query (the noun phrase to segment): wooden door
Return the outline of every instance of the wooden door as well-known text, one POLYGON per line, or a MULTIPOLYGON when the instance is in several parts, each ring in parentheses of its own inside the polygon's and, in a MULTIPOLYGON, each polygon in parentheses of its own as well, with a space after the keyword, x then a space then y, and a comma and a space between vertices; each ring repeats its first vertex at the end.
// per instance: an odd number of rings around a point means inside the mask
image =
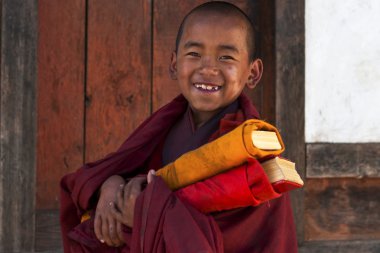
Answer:
MULTIPOLYGON (((130 133, 148 116, 177 95, 179 91, 175 82, 169 78, 168 69, 171 53, 174 48, 175 36, 181 20, 188 11, 205 0, 177 2, 173 0, 147 1, 104 0, 88 1, 84 0, 66 1, 40 0, 38 4, 38 70, 38 138, 37 161, 36 214, 36 228, 35 251, 57 250, 60 246, 60 239, 58 218, 59 202, 59 181, 62 176, 79 168, 83 163, 96 160, 115 150, 130 133)), ((237 0, 229 2, 235 3, 253 17, 260 38, 258 47, 265 64, 264 79, 254 92, 248 92, 264 118, 274 123, 275 118, 274 31, 273 20, 274 14, 273 1, 260 1, 237 0)))

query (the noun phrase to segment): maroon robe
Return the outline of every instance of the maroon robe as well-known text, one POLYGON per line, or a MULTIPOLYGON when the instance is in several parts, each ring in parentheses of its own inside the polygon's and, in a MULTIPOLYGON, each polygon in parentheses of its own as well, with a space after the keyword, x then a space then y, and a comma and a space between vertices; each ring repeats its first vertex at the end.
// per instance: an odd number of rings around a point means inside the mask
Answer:
MULTIPOLYGON (((164 194, 168 198, 156 203, 159 199, 146 198, 149 192, 154 193, 148 189, 156 187, 154 191, 167 192, 160 179, 142 193, 136 204, 136 208, 133 233, 125 227, 125 236, 128 245, 121 249, 102 246, 95 252, 129 252, 131 246, 133 252, 141 252, 141 248, 145 248, 144 252, 152 252, 147 249, 159 252, 176 252, 179 246, 187 247, 188 252, 195 250, 194 245, 205 245, 202 249, 208 252, 222 252, 220 230, 222 233, 225 252, 297 252, 297 247, 294 224, 288 194, 257 207, 249 207, 214 213, 213 218, 204 215, 187 205, 182 203, 174 194, 164 194), (159 213, 154 228, 145 230, 144 237, 139 236, 141 229, 146 229, 146 219, 143 223, 143 217, 151 217, 154 212, 159 213), (184 217, 188 222, 187 227, 179 227, 183 232, 169 229, 184 217), (190 238, 166 238, 165 235, 178 236, 182 234, 191 234, 190 238), (177 248, 172 245, 176 241, 181 242, 177 248), (155 207, 156 204, 163 205, 161 209, 155 207), (151 212, 150 216, 146 216, 147 212, 151 212), (169 201, 171 205, 164 205, 169 201), (166 217, 167 222, 162 224, 166 217)), ((144 172, 151 168, 157 169, 161 167, 159 155, 162 150, 163 141, 168 131, 186 110, 187 103, 183 96, 179 96, 169 104, 162 108, 145 121, 125 142, 118 151, 97 162, 88 164, 74 173, 65 176, 61 182, 61 223, 63 240, 65 252, 71 252, 70 247, 78 249, 82 248, 82 252, 91 252, 86 246, 97 243, 91 230, 91 221, 80 225, 80 218, 84 211, 96 207, 92 198, 104 181, 110 176, 116 174, 126 177, 131 177, 144 172), (71 238, 68 237, 70 231, 71 238)), ((221 126, 214 138, 231 130, 246 119, 257 118, 258 114, 246 96, 242 95, 239 99, 239 106, 242 112, 236 114, 236 117, 225 121, 221 120, 221 126)))

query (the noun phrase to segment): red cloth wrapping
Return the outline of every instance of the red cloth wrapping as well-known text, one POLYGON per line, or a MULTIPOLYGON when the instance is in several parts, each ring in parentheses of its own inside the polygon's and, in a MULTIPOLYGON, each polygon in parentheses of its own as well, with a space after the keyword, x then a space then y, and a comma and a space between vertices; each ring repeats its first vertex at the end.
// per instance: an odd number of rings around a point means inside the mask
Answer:
POLYGON ((188 186, 177 191, 176 194, 180 199, 191 204, 199 210, 205 213, 227 210, 235 208, 251 206, 256 206, 264 202, 280 196, 282 196, 274 190, 259 162, 254 159, 249 159, 248 163, 200 182, 188 186))

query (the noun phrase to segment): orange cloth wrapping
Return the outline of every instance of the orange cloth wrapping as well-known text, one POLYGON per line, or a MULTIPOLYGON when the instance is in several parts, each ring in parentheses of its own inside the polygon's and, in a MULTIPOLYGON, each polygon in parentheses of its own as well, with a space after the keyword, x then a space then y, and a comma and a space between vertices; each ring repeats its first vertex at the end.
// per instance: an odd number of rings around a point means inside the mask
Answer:
POLYGON ((272 155, 276 156, 280 154, 284 151, 284 145, 278 130, 273 126, 261 120, 253 119, 246 121, 232 131, 217 139, 183 155, 173 162, 162 168, 156 172, 156 176, 161 176, 171 190, 175 190, 206 179, 223 172, 238 166, 246 162, 248 158, 253 158, 258 159, 272 155), (275 132, 281 145, 281 150, 263 150, 259 149, 252 144, 251 133, 256 130, 271 131, 275 132))

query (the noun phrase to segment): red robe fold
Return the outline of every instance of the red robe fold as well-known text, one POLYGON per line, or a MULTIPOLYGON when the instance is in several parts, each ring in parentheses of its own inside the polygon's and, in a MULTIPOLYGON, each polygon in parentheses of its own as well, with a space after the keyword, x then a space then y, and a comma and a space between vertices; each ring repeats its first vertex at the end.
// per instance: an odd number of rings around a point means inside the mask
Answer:
MULTIPOLYGON (((109 176, 118 174, 128 178, 144 172, 151 168, 157 169, 162 166, 154 154, 160 153, 160 147, 168 131, 186 109, 187 103, 183 96, 179 96, 169 104, 162 108, 145 121, 124 143, 118 151, 97 162, 88 164, 74 173, 65 176, 61 182, 61 226, 65 252, 72 252, 69 247, 80 248, 86 248, 77 241, 83 240, 97 244, 96 240, 91 242, 91 225, 80 224, 80 218, 85 210, 94 208, 91 199, 101 185, 109 176), (71 230, 72 239, 77 234, 77 239, 73 240, 68 237, 71 230)), ((184 243, 197 244, 197 238, 214 238, 215 240, 204 240, 212 252, 219 252, 220 248, 214 245, 220 245, 219 228, 223 235, 223 244, 225 252, 297 252, 296 245, 295 230, 288 196, 284 193, 284 196, 257 207, 249 207, 213 213, 213 219, 198 212, 194 220, 199 222, 190 222, 193 227, 189 227, 189 231, 200 231, 197 235, 182 241, 184 243), (213 230, 201 230, 205 227, 213 227, 213 230), (213 225, 214 218, 218 226, 213 225)), ((220 130, 212 136, 215 138, 231 130, 246 119, 254 118, 258 116, 256 111, 246 96, 242 95, 239 99, 240 108, 243 112, 228 117, 220 122, 220 130)), ((103 246, 102 250, 97 252, 129 252, 130 245, 141 244, 148 248, 160 242, 154 240, 148 243, 146 239, 142 240, 136 234, 140 228, 141 216, 136 213, 134 230, 131 238, 130 231, 126 229, 126 240, 131 242, 122 249, 116 249, 103 246)), ((165 212, 172 209, 157 209, 137 209, 144 206, 141 202, 145 195, 145 191, 137 201, 135 213, 144 212, 165 212)), ((177 216, 185 215, 191 207, 181 204, 180 212, 175 208, 177 216)), ((178 236, 182 234, 179 227, 178 232, 172 231, 172 236, 178 236)), ((153 238, 157 231, 150 231, 147 238, 153 238)), ((182 202, 176 197, 171 195, 172 202, 182 202)), ((157 252, 170 252, 170 244, 165 249, 157 252)), ((166 225, 176 221, 166 218, 166 225)), ((165 230, 165 226, 157 226, 165 231, 170 235, 170 231, 165 230)), ((174 239, 165 241, 168 244, 174 243, 174 239)), ((177 217, 174 215, 168 216, 164 217, 177 217)), ((182 227, 185 233, 187 228, 182 227)), ((250 189, 255 191, 260 188, 250 189)), ((182 240, 178 237, 177 242, 182 240)), ((87 252, 84 250, 76 252, 87 252)))
POLYGON ((188 253, 199 252, 208 252, 223 253, 223 238, 217 224, 211 216, 205 216, 194 208, 178 200, 172 191, 169 190, 162 179, 158 177, 147 186, 136 202, 133 234, 129 228, 125 227, 123 233, 127 245, 117 248, 113 248, 99 242, 96 238, 93 227, 94 222, 92 218, 82 223, 69 232, 68 237, 74 241, 65 247, 65 252, 82 252, 86 253, 99 252, 113 252, 132 253, 153 252, 157 253, 174 252, 188 253))

